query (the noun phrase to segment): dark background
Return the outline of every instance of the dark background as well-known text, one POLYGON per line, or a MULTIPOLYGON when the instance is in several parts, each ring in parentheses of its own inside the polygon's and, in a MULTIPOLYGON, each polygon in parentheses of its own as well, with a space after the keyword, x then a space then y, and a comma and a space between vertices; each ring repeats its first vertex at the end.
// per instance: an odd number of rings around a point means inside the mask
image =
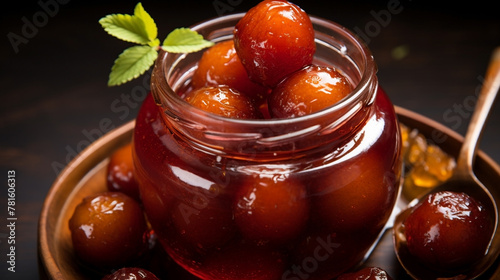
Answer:
MULTIPOLYGON (((106 87, 107 79, 112 63, 120 52, 130 45, 106 34, 97 22, 100 18, 111 13, 133 13, 135 1, 42 0, 38 1, 20 1, 2 7, 0 63, 0 180, 7 181, 7 170, 16 170, 16 273, 8 273, 6 260, 7 248, 7 183, 0 184, 0 279, 38 279, 37 262, 37 222, 44 198, 58 173, 77 153, 107 130, 99 126, 104 119, 114 128, 134 118, 141 100, 124 100, 122 96, 130 96, 134 87, 145 81, 142 77, 131 83, 117 87, 106 87), (9 39, 15 34, 25 39, 15 47, 9 39), (50 4, 50 11, 45 13, 43 7, 50 4), (36 27, 29 30, 26 22, 36 27)), ((380 83, 395 104, 412 110, 446 125, 461 134, 465 132, 476 92, 481 83, 492 50, 500 44, 500 17, 492 5, 477 1, 451 4, 404 0, 382 1, 294 1, 309 13, 335 21, 353 30, 362 30, 378 64, 380 83), (388 6, 395 5, 399 12, 390 14, 388 6)), ((183 1, 162 1, 144 0, 143 5, 156 21, 161 41, 173 28, 189 26, 205 19, 236 12, 242 12, 255 5, 256 1, 235 0, 183 1)), ((481 143, 481 149, 496 161, 500 163, 500 128, 500 109, 495 105, 481 143)))

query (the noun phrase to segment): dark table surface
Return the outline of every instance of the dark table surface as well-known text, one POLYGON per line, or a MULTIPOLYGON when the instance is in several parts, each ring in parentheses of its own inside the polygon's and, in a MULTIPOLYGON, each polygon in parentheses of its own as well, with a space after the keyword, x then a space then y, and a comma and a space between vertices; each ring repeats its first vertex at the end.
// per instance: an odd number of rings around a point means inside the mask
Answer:
MULTIPOLYGON (((119 87, 107 87, 106 82, 111 65, 120 52, 131 45, 108 36, 97 23, 101 17, 111 13, 132 13, 136 2, 130 1, 30 0, 3 7, 1 28, 3 37, 0 52, 1 73, 0 130, 0 176, 7 182, 8 170, 14 170, 16 175, 15 209, 16 273, 9 272, 6 260, 9 252, 7 220, 7 200, 8 190, 5 183, 0 191, 0 279, 38 279, 37 258, 37 223, 44 198, 59 172, 81 150, 104 133, 103 122, 108 122, 115 128, 135 117, 141 100, 130 99, 132 88, 144 81, 140 79, 119 87)), ((335 21, 358 33, 368 43, 378 64, 380 83, 396 105, 410 109, 439 122, 462 134, 466 129, 477 91, 481 84, 492 50, 500 44, 500 17, 491 4, 479 2, 449 5, 407 0, 389 0, 385 1, 295 1, 309 13, 335 21)), ((254 5, 256 1, 213 0, 200 2, 185 0, 175 2, 144 0, 143 4, 157 22, 160 38, 164 38, 170 30, 224 14, 242 12, 254 5)), ((500 162, 500 128, 500 110, 497 104, 493 110, 480 146, 495 162, 500 162)))

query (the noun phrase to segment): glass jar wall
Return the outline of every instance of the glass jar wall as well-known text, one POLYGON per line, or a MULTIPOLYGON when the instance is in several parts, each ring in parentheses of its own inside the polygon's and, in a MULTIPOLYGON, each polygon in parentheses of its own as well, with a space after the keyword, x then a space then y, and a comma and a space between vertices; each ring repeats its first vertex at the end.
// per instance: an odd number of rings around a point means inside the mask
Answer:
MULTIPOLYGON (((389 218, 397 198, 401 174, 400 139, 397 119, 391 102, 378 85, 375 62, 368 48, 346 29, 332 22, 313 17, 317 48, 314 63, 332 66, 347 76, 354 88, 353 92, 340 102, 319 112, 297 118, 246 120, 225 118, 191 107, 179 95, 186 87, 202 53, 186 54, 160 53, 151 79, 152 93, 143 104, 136 121, 134 136, 134 161, 142 200, 147 215, 164 248, 176 262, 202 279, 330 279, 363 260, 389 218)), ((215 42, 232 39, 232 29, 243 14, 237 14, 214 19, 192 27, 206 38, 215 42)))

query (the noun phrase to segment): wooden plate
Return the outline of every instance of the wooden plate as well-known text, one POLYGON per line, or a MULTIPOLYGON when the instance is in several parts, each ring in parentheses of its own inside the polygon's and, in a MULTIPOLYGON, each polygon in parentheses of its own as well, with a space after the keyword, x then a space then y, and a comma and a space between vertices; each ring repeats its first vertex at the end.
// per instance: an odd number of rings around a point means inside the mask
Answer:
POLYGON ((46 273, 47 279, 92 279, 91 272, 87 271, 78 264, 73 255, 70 232, 68 222, 76 206, 85 196, 106 190, 106 166, 110 155, 118 148, 131 141, 135 122, 132 121, 108 133, 90 145, 72 161, 68 165, 59 175, 52 186, 44 202, 39 222, 38 235, 38 249, 42 268, 41 273, 46 273))
MULTIPOLYGON (((62 171, 52 186, 44 202, 39 222, 38 237, 38 247, 42 277, 50 279, 95 279, 96 275, 79 265, 73 254, 70 234, 68 226, 68 221, 74 209, 84 196, 106 190, 105 176, 108 158, 116 149, 131 141, 134 125, 134 120, 107 134, 89 146, 62 171)), ((451 155, 456 156, 461 146, 463 137, 446 127, 421 115, 396 106, 396 111, 401 122, 411 128, 416 128, 428 139, 436 143, 445 151, 451 155)), ((392 238, 387 233, 381 241, 365 265, 370 266, 378 266, 386 269, 394 279, 410 279, 401 269, 393 252, 392 238)), ((475 163, 475 171, 478 178, 492 191, 500 191, 498 184, 500 180, 500 166, 480 150, 475 163)), ((493 267, 485 278, 497 279, 500 275, 499 267, 493 267)))

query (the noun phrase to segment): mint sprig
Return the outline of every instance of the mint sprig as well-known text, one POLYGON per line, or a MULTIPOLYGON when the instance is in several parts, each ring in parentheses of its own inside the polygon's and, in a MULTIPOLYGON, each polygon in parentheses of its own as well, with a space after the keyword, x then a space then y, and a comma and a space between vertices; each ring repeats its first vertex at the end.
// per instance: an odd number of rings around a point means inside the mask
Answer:
POLYGON ((179 28, 172 31, 166 38, 160 47, 160 41, 157 37, 157 27, 152 17, 146 12, 141 3, 137 3, 133 15, 119 14, 115 14, 107 15, 98 21, 107 33, 119 39, 140 45, 127 48, 123 51, 115 61, 110 73, 108 82, 108 86, 114 86, 122 84, 138 77, 146 72, 154 63, 158 56, 158 51, 161 49, 168 52, 175 53, 186 53, 195 52, 213 45, 213 43, 204 39, 203 36, 188 28, 179 28))

